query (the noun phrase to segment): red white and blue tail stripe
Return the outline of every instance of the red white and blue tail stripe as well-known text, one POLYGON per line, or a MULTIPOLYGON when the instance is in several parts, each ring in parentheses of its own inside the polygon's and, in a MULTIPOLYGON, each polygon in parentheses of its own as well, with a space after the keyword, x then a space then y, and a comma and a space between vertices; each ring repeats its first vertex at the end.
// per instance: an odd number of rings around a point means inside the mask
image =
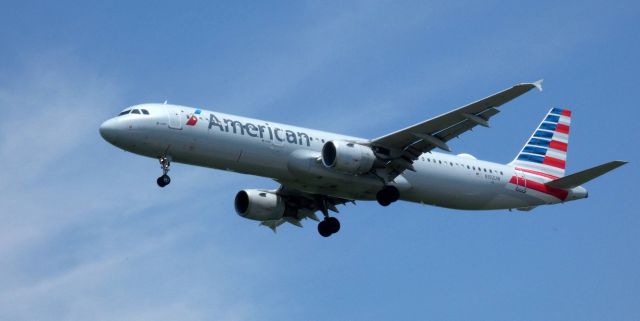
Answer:
POLYGON ((516 158, 510 165, 526 170, 528 172, 553 179, 563 177, 565 173, 566 162, 571 116, 571 111, 567 109, 552 108, 548 113, 516 158))

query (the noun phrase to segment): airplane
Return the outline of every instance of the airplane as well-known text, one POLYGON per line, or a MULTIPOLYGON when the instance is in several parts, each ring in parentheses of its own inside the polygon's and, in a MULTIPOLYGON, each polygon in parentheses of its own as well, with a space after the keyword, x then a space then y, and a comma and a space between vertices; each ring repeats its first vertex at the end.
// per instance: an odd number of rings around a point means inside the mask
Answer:
POLYGON ((234 202, 236 212, 243 218, 257 221, 276 232, 276 228, 286 222, 301 227, 301 221, 307 219, 318 221, 317 229, 321 236, 328 237, 340 230, 340 221, 329 213, 339 213, 337 206, 358 201, 375 200, 384 207, 400 200, 460 210, 494 210, 503 209, 528 211, 538 206, 561 203, 587 198, 589 193, 581 185, 628 162, 617 160, 565 176, 567 150, 572 111, 565 108, 551 108, 511 163, 502 164, 480 160, 469 154, 440 153, 434 150, 452 151, 447 142, 478 126, 489 127, 489 120, 499 112, 499 107, 534 88, 542 91, 542 80, 531 83, 522 83, 457 109, 374 139, 365 139, 179 105, 152 103, 131 106, 101 124, 99 132, 106 141, 126 151, 158 159, 163 173, 157 180, 158 187, 166 187, 171 181, 168 173, 172 162, 182 163, 270 178, 281 184, 278 189, 242 189, 236 194, 234 202), (322 213, 324 217, 321 221, 316 212, 322 213))

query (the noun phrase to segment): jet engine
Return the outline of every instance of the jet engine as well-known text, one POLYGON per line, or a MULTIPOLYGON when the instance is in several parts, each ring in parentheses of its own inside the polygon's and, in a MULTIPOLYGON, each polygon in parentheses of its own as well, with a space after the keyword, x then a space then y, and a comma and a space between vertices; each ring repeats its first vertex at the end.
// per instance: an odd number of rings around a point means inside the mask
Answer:
POLYGON ((238 191, 234 203, 236 212, 241 216, 245 218, 260 221, 277 220, 283 217, 286 209, 286 205, 282 198, 273 191, 252 189, 238 191))
POLYGON ((377 158, 371 148, 350 142, 342 141, 329 141, 323 145, 321 157, 323 164, 327 167, 342 172, 352 174, 360 174, 368 172, 372 169, 377 158))

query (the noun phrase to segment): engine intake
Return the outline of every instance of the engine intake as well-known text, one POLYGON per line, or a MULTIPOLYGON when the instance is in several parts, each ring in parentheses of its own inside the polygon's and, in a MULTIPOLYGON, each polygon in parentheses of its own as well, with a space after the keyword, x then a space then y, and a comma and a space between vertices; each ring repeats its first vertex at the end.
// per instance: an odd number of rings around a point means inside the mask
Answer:
POLYGON ((372 169, 377 158, 371 148, 351 142, 341 141, 330 141, 325 143, 322 149, 322 161, 325 166, 341 172, 352 174, 360 174, 368 172, 372 169))
POLYGON ((260 221, 277 220, 283 218, 286 208, 286 204, 279 195, 272 191, 252 189, 240 190, 236 195, 234 203, 237 214, 245 218, 260 221))

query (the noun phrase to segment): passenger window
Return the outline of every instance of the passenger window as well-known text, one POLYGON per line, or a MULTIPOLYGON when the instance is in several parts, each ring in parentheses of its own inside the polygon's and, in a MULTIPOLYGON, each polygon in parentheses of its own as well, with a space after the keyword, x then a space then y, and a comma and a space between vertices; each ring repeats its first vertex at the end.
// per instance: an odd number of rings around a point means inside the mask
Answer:
POLYGON ((144 109, 141 109, 142 113, 146 115, 150 115, 149 114, 148 110, 144 109))
POLYGON ((471 166, 467 165, 467 169, 470 169, 470 167, 471 166))
POLYGON ((130 113, 131 110, 124 110, 126 111, 122 111, 118 116, 126 115, 126 114, 130 113))
POLYGON ((135 114, 140 114, 140 111, 137 109, 135 109, 130 113, 135 114))
POLYGON ((482 170, 484 170, 484 172, 487 172, 486 168, 482 170))
POLYGON ((442 162, 443 161, 439 160, 439 164, 442 164, 442 162))
POLYGON ((492 173, 492 170, 490 168, 489 173, 492 173))
POLYGON ((503 175, 503 173, 504 172, 500 171, 500 174, 503 175))
POLYGON ((474 172, 476 169, 474 166, 473 168, 474 172))
POLYGON ((453 166, 453 162, 450 162, 450 165, 453 166))

